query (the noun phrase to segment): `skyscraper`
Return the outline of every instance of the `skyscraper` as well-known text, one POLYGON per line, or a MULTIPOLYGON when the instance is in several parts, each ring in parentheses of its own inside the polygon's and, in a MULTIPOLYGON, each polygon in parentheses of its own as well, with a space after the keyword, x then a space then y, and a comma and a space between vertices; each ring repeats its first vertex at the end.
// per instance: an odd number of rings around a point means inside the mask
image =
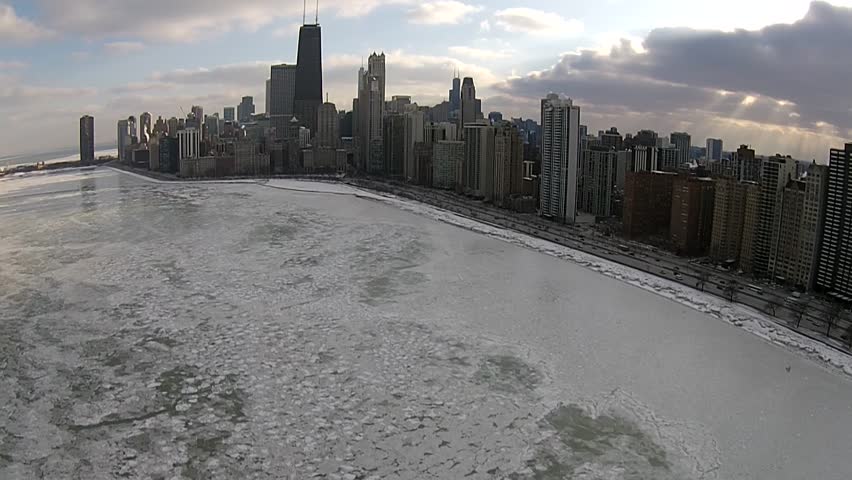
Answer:
POLYGON ((733 178, 720 178, 715 181, 714 215, 710 249, 710 256, 720 262, 732 262, 736 264, 739 260, 741 249, 744 223, 745 219, 745 208, 748 202, 748 196, 758 196, 758 188, 756 184, 751 182, 739 182, 733 178))
POLYGON ((636 238, 651 235, 658 235, 668 231, 671 221, 673 189, 673 182, 677 175, 669 172, 631 172, 626 175, 623 212, 624 226, 624 234, 629 238, 636 238))
POLYGON ((136 122, 135 118, 131 116, 126 120, 121 120, 118 122, 117 135, 117 146, 119 161, 122 162, 129 162, 128 147, 135 141, 134 139, 136 131, 136 122))
POLYGON ((682 132, 672 132, 670 139, 671 143, 674 144, 678 151, 676 168, 677 168, 684 164, 689 162, 689 153, 691 145, 691 137, 688 133, 682 132))
POLYGON ((379 97, 381 98, 382 112, 385 112, 386 90, 386 58, 383 52, 378 56, 374 51, 368 59, 368 69, 369 75, 376 78, 378 82, 379 97))
POLYGON ((80 118, 80 163, 87 164, 93 162, 95 158, 94 155, 94 117, 86 115, 80 118))
POLYGON ((723 143, 721 139, 708 138, 706 142, 706 158, 708 161, 715 160, 721 160, 721 158, 723 147, 723 143))
POLYGON ((238 120, 241 123, 246 123, 251 120, 251 116, 255 113, 255 109, 254 100, 252 96, 243 96, 240 104, 237 108, 238 120))
POLYGON ((563 99, 555 94, 550 94, 542 100, 541 109, 542 138, 541 143, 540 208, 542 215, 556 219, 561 222, 574 223, 576 219, 577 179, 579 162, 579 141, 580 107, 573 105, 572 99, 563 99))
POLYGON ((373 75, 374 72, 360 68, 358 81, 359 95, 356 104, 356 131, 360 144, 362 162, 369 173, 378 173, 384 169, 384 148, 381 141, 383 125, 384 99, 382 92, 384 65, 384 56, 373 55, 370 65, 378 75, 373 75), (379 151, 375 151, 378 146, 379 151))
POLYGON ((466 124, 474 122, 476 119, 476 92, 474 82, 471 77, 465 77, 462 83, 461 89, 460 108, 458 119, 459 126, 458 130, 461 135, 464 135, 464 127, 466 124))
POLYGON ((229 122, 227 121, 233 122, 235 119, 235 108, 233 107, 225 107, 223 113, 223 115, 224 121, 229 122))
POLYGON ((152 126, 153 120, 152 116, 149 112, 145 112, 140 115, 139 120, 139 142, 144 144, 148 144, 152 134, 152 126))
POLYGON ((455 73, 452 83, 452 88, 449 92, 449 106, 451 111, 455 111, 460 109, 461 103, 461 79, 455 73))
POLYGON ((199 158, 200 148, 200 131, 194 128, 187 128, 178 132, 179 156, 179 160, 199 158))
POLYGON ((849 240, 852 236, 852 209, 849 208, 852 203, 852 143, 847 143, 844 149, 830 149, 828 190, 821 250, 817 272, 816 286, 820 290, 844 299, 852 298, 852 244, 849 240))
POLYGON ((322 94, 323 90, 322 65, 321 29, 319 23, 305 24, 300 27, 294 95, 294 112, 297 118, 312 131, 316 129, 318 108, 323 102, 322 94))
POLYGON ((316 134, 317 142, 317 146, 321 147, 338 148, 340 141, 340 125, 339 118, 335 104, 328 102, 321 104, 318 110, 318 125, 316 134))
POLYGON ((283 64, 271 66, 270 90, 269 88, 270 101, 268 113, 272 116, 281 115, 292 115, 294 112, 294 103, 297 73, 298 69, 297 65, 283 64))

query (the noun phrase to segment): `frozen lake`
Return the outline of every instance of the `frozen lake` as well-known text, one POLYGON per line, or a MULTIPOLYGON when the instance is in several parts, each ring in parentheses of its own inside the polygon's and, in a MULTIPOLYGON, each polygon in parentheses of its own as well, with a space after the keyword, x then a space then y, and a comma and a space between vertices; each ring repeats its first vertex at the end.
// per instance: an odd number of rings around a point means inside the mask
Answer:
POLYGON ((222 478, 323 479, 849 479, 852 475, 852 382, 849 377, 789 348, 776 345, 712 316, 575 263, 418 215, 379 201, 342 194, 346 188, 281 181, 270 184, 161 184, 102 169, 0 180, 0 479, 222 478), (331 193, 295 192, 315 187, 331 193))

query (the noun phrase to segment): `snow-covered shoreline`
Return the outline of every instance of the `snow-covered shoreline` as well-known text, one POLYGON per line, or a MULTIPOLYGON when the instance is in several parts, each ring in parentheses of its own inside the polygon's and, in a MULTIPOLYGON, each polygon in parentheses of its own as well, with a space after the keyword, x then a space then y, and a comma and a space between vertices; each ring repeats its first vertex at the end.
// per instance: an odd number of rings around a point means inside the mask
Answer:
MULTIPOLYGON (((242 183, 299 192, 338 195, 347 194, 388 204, 406 211, 521 246, 580 265, 598 273, 627 283, 707 314, 759 337, 767 341, 804 355, 828 367, 852 377, 852 357, 836 350, 818 341, 783 327, 756 310, 740 304, 731 303, 707 293, 604 259, 545 240, 471 219, 430 205, 388 194, 379 194, 347 185, 303 180, 272 179, 264 182, 252 181, 202 182, 194 181, 186 183, 242 183)), ((156 179, 115 169, 116 171, 159 183, 156 179)))

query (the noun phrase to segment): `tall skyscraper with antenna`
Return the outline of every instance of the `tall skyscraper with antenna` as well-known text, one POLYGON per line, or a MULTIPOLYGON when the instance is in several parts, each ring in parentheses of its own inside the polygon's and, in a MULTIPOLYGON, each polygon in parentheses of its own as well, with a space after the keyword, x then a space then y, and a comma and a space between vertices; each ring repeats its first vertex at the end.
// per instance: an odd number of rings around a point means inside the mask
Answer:
POLYGON ((318 0, 314 24, 307 24, 303 13, 303 24, 300 28, 297 60, 294 99, 294 112, 297 118, 312 131, 316 131, 317 121, 317 113, 319 106, 323 104, 321 30, 318 20, 318 0))

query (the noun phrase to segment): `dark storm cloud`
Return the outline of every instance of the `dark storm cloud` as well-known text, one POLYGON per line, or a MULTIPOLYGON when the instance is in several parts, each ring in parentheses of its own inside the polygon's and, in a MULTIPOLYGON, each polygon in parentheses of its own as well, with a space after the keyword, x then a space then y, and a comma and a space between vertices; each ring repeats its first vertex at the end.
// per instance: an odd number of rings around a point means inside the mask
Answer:
POLYGON ((820 121, 835 125, 843 135, 852 127, 852 97, 849 86, 852 70, 852 9, 833 6, 823 2, 813 2, 804 18, 792 24, 772 25, 757 31, 738 30, 731 32, 669 28, 652 30, 643 42, 644 52, 636 52, 626 41, 606 55, 591 51, 565 55, 552 69, 508 81, 500 87, 502 93, 539 97, 547 91, 563 93, 593 105, 606 106, 622 106, 632 111, 657 113, 695 111, 697 115, 729 116, 745 120, 813 129, 820 121))

